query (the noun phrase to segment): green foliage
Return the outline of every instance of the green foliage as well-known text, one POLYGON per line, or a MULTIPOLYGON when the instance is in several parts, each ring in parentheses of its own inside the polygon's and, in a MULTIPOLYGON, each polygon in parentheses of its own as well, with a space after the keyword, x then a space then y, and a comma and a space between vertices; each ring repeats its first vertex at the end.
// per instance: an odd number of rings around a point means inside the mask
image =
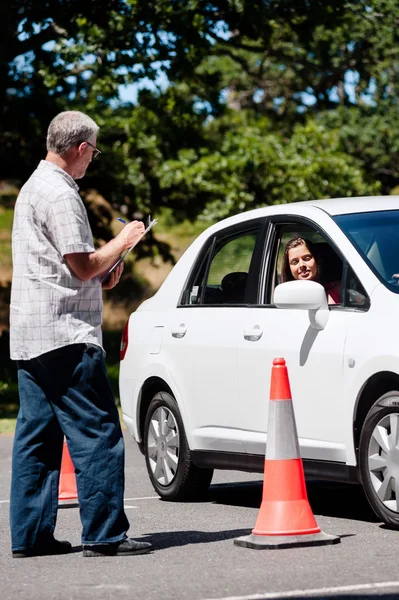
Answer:
POLYGON ((13 382, 9 381, 0 381, 0 419, 13 419, 17 416, 19 408, 19 399, 18 386, 16 381, 13 382))
POLYGON ((119 406, 119 396, 119 359, 117 363, 110 363, 108 360, 107 369, 107 373, 110 384, 116 401, 119 406))
POLYGON ((340 144, 344 151, 359 160, 363 165, 364 170, 382 183, 382 191, 389 194, 399 181, 399 107, 397 103, 382 102, 376 107, 353 107, 349 109, 341 108, 335 111, 321 113, 318 117, 318 122, 328 129, 333 128, 338 132, 340 144))
POLYGON ((265 119, 244 119, 240 117, 230 121, 230 128, 224 131, 224 120, 219 124, 216 120, 209 125, 209 137, 213 142, 200 150, 180 151, 178 160, 167 161, 163 164, 160 181, 162 186, 166 188, 170 197, 184 197, 190 202, 201 196, 206 205, 205 214, 213 219, 222 217, 262 205, 318 198, 374 194, 380 190, 380 184, 367 179, 360 160, 346 153, 341 142, 339 130, 327 128, 310 120, 304 125, 297 125, 289 139, 273 131, 271 124, 265 119))
POLYGON ((9 209, 2 209, 0 206, 0 230, 4 230, 10 232, 11 232, 13 220, 13 210, 9 209))
MULTIPOLYGON (((101 126, 99 145, 104 152, 81 183, 83 196, 95 188, 116 210, 132 219, 170 207, 178 220, 193 219, 202 214, 213 219, 254 206, 314 197, 391 191, 399 182, 397 154, 397 118, 399 35, 394 16, 399 10, 399 0, 279 0, 259 2, 225 0, 113 0, 50 0, 46 2, 11 0, 0 5, 0 111, 0 176, 24 181, 43 155, 46 128, 51 117, 67 107, 87 111, 101 126), (138 106, 119 102, 120 85, 136 83, 147 88, 150 81, 153 88, 140 91, 138 106), (166 91, 156 85, 160 72, 168 78, 166 91)), ((171 257, 168 248, 149 236, 137 251, 143 255, 171 257)), ((92 217, 95 236, 105 240, 111 238, 110 220, 104 212, 92 217)))
POLYGON ((170 208, 167 207, 162 209, 159 215, 157 229, 157 233, 166 234, 170 237, 172 237, 184 244, 185 240, 189 240, 191 241, 203 232, 206 228, 210 226, 209 222, 201 218, 198 219, 193 222, 187 219, 182 221, 178 218, 176 218, 174 211, 170 208))

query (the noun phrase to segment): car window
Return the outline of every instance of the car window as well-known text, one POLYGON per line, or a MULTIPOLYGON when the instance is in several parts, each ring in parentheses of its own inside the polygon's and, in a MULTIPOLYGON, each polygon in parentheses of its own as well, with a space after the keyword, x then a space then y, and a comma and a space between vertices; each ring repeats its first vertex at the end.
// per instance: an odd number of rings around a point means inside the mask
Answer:
POLYGON ((367 263, 378 277, 391 291, 399 293, 399 210, 392 210, 388 211, 380 211, 342 215, 333 218, 357 249, 367 263))
POLYGON ((272 284, 269 288, 265 303, 270 303, 275 286, 285 281, 293 280, 299 275, 294 271, 292 271, 288 263, 284 265, 284 255, 287 244, 297 244, 297 248, 302 246, 300 240, 306 241, 311 251, 310 255, 314 258, 315 272, 309 278, 314 278, 325 287, 329 305, 342 305, 344 301, 344 295, 342 291, 343 261, 330 243, 317 231, 309 225, 299 223, 280 226, 276 228, 274 259, 274 265, 272 269, 272 284))
POLYGON ((199 305, 211 305, 244 304, 246 294, 249 272, 259 230, 259 226, 255 229, 216 238, 203 256, 198 265, 196 274, 189 285, 188 294, 184 294, 182 304, 199 305))
POLYGON ((369 308, 370 304, 369 298, 364 288, 352 269, 353 268, 348 267, 346 278, 345 293, 344 302, 345 306, 364 310, 369 308))

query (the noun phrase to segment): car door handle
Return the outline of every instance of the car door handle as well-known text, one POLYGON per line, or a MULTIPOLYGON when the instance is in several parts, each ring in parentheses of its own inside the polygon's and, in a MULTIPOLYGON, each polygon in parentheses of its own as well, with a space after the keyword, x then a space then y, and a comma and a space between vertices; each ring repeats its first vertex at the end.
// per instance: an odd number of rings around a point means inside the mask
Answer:
POLYGON ((260 328, 261 327, 257 325, 250 329, 244 329, 243 334, 244 338, 249 341, 257 341, 261 338, 263 334, 263 330, 260 328))
POLYGON ((176 338, 182 338, 186 334, 187 330, 186 324, 182 323, 180 325, 173 327, 172 326, 171 332, 172 336, 176 338))

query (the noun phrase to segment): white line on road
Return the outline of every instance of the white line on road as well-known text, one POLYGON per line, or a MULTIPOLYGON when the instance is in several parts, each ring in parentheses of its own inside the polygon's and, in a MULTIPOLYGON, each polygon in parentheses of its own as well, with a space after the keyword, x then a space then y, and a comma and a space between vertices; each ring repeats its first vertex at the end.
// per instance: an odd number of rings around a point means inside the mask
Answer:
POLYGON ((132 501, 145 500, 158 499, 161 497, 157 496, 152 496, 148 497, 142 497, 128 498, 124 498, 125 501, 132 501))
POLYGON ((358 584, 343 586, 319 588, 306 590, 295 590, 284 592, 275 592, 259 593, 250 595, 236 596, 232 596, 216 598, 203 599, 206 600, 282 600, 292 598, 310 598, 315 595, 321 595, 342 593, 356 591, 369 591, 387 588, 399 587, 399 581, 393 581, 389 582, 385 582, 362 584, 358 584))
MULTIPOLYGON (((152 496, 150 497, 142 497, 128 498, 124 498, 124 501, 135 501, 144 500, 159 499, 159 496, 152 496)), ((11 501, 7 500, 0 500, 0 504, 8 503, 11 501)))

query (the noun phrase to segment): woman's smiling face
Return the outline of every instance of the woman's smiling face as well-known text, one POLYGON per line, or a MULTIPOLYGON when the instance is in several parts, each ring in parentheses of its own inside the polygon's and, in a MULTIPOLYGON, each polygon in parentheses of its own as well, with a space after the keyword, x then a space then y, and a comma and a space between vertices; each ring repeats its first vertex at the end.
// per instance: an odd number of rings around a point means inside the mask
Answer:
POLYGON ((303 244, 288 250, 288 261, 292 275, 295 280, 315 280, 317 277, 318 268, 315 259, 307 247, 303 244))

